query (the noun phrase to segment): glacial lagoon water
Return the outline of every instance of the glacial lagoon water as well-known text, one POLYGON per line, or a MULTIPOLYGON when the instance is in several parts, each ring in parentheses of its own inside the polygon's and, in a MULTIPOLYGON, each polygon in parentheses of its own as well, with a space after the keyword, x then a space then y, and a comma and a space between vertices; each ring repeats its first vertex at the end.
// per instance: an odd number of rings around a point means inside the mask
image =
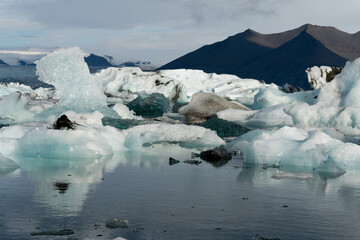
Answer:
POLYGON ((35 165, 22 164, 23 168, 0 176, 0 233, 1 239, 67 239, 71 237, 75 239, 113 239, 117 237, 128 239, 262 239, 275 239, 358 239, 360 234, 358 226, 360 219, 360 187, 359 172, 351 172, 334 179, 325 179, 314 173, 306 173, 306 180, 294 179, 276 179, 271 177, 278 172, 290 172, 286 169, 269 168, 265 169, 259 166, 243 166, 241 157, 236 157, 224 166, 215 167, 205 161, 198 165, 187 164, 183 162, 173 165, 167 164, 170 156, 180 160, 188 160, 195 149, 185 149, 175 145, 151 145, 147 152, 131 152, 116 155, 112 158, 86 162, 77 161, 39 162, 35 165), (71 228, 75 234, 68 236, 31 236, 30 233, 71 228), (109 229, 105 227, 105 220, 114 218, 129 220, 128 228, 109 229))
MULTIPOLYGON (((30 159, 21 159, 21 168, 9 172, 0 172, 0 239, 114 239, 118 237, 129 239, 359 239, 360 205, 360 171, 349 171, 340 177, 332 178, 300 169, 270 168, 265 169, 261 166, 243 166, 242 156, 234 156, 233 160, 220 167, 215 167, 203 161, 200 165, 193 165, 182 162, 191 158, 191 153, 201 149, 187 149, 174 144, 155 144, 147 147, 146 151, 132 151, 115 154, 111 159, 69 160, 65 159, 34 161, 30 159), (105 227, 106 220, 114 218, 129 220, 128 228, 109 229, 105 227), (63 229, 70 229, 75 233, 67 236, 33 236, 30 234, 46 231, 58 231, 63 229), (179 164, 169 165, 169 157, 181 160, 179 164)), ((0 67, 1 81, 18 81, 35 87, 40 84, 34 76, 35 67, 0 67)))

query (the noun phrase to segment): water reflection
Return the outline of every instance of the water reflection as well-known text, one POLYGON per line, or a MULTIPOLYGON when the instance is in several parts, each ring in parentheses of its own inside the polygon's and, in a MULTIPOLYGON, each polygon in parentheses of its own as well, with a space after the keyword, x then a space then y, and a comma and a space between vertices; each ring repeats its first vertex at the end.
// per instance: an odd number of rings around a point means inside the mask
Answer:
POLYGON ((35 183, 35 201, 48 205, 56 215, 67 216, 77 216, 81 211, 84 203, 91 189, 95 189, 95 186, 103 181, 105 173, 115 171, 116 168, 123 166, 129 166, 141 168, 163 169, 170 155, 181 159, 185 159, 191 155, 192 149, 184 149, 175 144, 154 144, 140 151, 117 152, 110 158, 82 160, 78 159, 50 160, 42 159, 24 158, 24 157, 17 159, 22 173, 35 183))
POLYGON ((8 174, 12 173, 13 172, 19 168, 10 168, 12 169, 6 168, 8 169, 0 169, 0 179, 7 175, 8 174))
POLYGON ((211 239, 211 229, 222 228, 222 239, 249 239, 257 233, 282 239, 291 239, 295 234, 305 239, 329 239, 332 234, 338 239, 344 233, 349 233, 351 240, 358 230, 349 223, 345 223, 344 219, 357 224, 360 220, 360 179, 359 171, 351 172, 334 179, 326 179, 315 172, 302 169, 282 168, 270 168, 264 169, 260 166, 242 166, 242 160, 235 157, 220 169, 204 162, 197 166, 186 164, 182 162, 191 158, 191 153, 198 149, 185 149, 173 144, 163 145, 159 144, 147 147, 140 151, 119 152, 114 154, 113 158, 84 161, 67 159, 63 161, 43 161, 31 159, 23 159, 19 160, 20 169, 1 180, 0 189, 0 208, 4 209, 0 219, 0 234, 28 236, 30 232, 45 230, 71 228, 76 232, 76 238, 96 238, 98 233, 110 238, 113 232, 104 227, 104 220, 110 217, 123 217, 129 220, 131 225, 128 230, 121 229, 127 239, 142 239, 157 238, 164 228, 169 239, 187 239, 191 236, 200 236, 211 239), (147 238, 133 231, 137 227, 144 227, 147 238), (169 156, 179 160, 180 164, 169 166, 169 156), (98 230, 93 224, 103 225, 98 230), (340 232, 333 230, 339 225, 340 232), (309 228, 313 229, 312 233, 306 232, 309 228))
POLYGON ((53 211, 55 211, 60 215, 77 215, 82 209, 83 202, 84 202, 92 185, 96 184, 102 181, 103 177, 103 173, 106 165, 110 159, 79 160, 80 159, 54 160, 50 160, 25 158, 21 158, 19 164, 22 172, 26 174, 27 177, 35 183, 35 200, 45 203, 50 206, 53 211))
MULTIPOLYGON (((331 188, 331 182, 340 179, 350 179, 354 180, 352 175, 347 173, 344 175, 336 175, 319 173, 305 168, 291 168, 287 167, 278 169, 279 168, 269 168, 265 169, 260 165, 246 165, 241 169, 236 179, 236 181, 242 184, 249 185, 253 187, 266 186, 276 186, 281 187, 281 185, 286 185, 288 181, 301 181, 305 182, 307 187, 312 191, 318 194, 323 195, 331 188)), ((357 181, 360 181, 360 177, 359 176, 357 181)))

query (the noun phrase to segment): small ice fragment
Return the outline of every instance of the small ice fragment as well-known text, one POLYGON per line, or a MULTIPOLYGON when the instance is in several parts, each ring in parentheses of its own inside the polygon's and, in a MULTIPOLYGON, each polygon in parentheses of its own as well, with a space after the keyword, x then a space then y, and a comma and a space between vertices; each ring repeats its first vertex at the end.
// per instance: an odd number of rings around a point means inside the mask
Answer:
POLYGON ((274 173, 271 177, 271 178, 276 179, 291 179, 304 180, 308 180, 313 178, 313 176, 312 174, 304 173, 292 173, 282 172, 280 173, 274 173))
POLYGON ((128 228, 128 220, 122 219, 112 218, 114 219, 110 219, 106 220, 105 225, 106 227, 110 229, 119 228, 128 228))

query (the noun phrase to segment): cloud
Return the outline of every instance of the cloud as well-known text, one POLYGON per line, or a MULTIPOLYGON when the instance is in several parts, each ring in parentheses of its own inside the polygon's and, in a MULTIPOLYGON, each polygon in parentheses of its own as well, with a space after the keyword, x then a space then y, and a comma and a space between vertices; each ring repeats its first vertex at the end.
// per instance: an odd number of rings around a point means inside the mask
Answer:
POLYGON ((11 11, 15 14, 25 16, 32 22, 36 22, 47 28, 85 28, 110 29, 114 30, 119 29, 129 29, 142 26, 156 26, 172 28, 192 28, 199 27, 214 28, 230 21, 237 22, 244 19, 258 17, 265 18, 276 13, 277 5, 286 3, 288 1, 278 0, 199 0, 195 1, 191 0, 180 0, 176 1, 158 0, 133 0, 129 1, 107 0, 102 1, 94 0, 19 0, 17 1, 8 1, 6 5, 7 11, 11 11))
POLYGON ((32 0, 28 1, 14 1, 9 6, 10 10, 20 12, 32 21, 40 23, 45 27, 52 28, 82 28, 121 29, 130 29, 134 27, 145 25, 164 25, 171 19, 176 19, 181 22, 183 15, 178 3, 169 1, 159 0, 148 1, 144 0, 133 0, 129 1, 107 0, 102 1, 94 0, 39 0, 37 1, 32 0))
POLYGON ((76 45, 89 52, 112 55, 126 59, 152 60, 158 63, 164 63, 206 44, 210 44, 250 28, 263 33, 270 33, 283 31, 295 28, 307 23, 322 25, 331 25, 348 32, 355 32, 360 30, 360 16, 357 10, 360 6, 359 0, 349 0, 342 4, 340 9, 338 4, 329 4, 328 0, 196 0, 179 0, 175 1, 163 0, 20 0, 1 0, 0 5, 0 43, 2 48, 19 46, 54 47, 68 47, 76 45))

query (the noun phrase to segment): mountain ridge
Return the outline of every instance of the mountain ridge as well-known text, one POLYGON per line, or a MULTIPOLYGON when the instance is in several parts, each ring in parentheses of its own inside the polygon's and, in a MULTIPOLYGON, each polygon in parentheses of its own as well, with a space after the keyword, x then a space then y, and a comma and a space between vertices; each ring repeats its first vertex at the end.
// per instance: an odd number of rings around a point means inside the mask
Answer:
POLYGON ((255 78, 271 83, 282 84, 287 83, 294 84, 309 90, 305 69, 317 65, 324 65, 340 67, 344 66, 347 60, 353 60, 360 57, 360 32, 350 34, 337 29, 334 27, 326 27, 309 24, 305 24, 297 28, 278 33, 264 34, 248 29, 243 32, 230 36, 224 40, 213 43, 202 47, 180 57, 166 64, 158 69, 176 69, 180 68, 195 69, 199 69, 208 72, 234 74, 240 77, 255 78), (295 61, 300 56, 303 61, 295 61), (296 39, 297 43, 291 42, 296 39), (288 79, 285 83, 284 79, 288 79), (259 73, 260 68, 262 72, 259 73))

